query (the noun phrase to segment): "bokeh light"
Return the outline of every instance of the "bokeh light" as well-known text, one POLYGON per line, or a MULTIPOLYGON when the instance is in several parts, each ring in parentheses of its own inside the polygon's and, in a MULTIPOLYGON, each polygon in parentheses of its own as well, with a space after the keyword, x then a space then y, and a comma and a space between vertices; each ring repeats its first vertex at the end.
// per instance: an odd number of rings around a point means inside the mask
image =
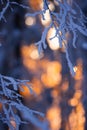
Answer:
POLYGON ((58 106, 53 105, 52 107, 48 109, 47 114, 47 116, 46 114, 48 121, 49 119, 50 125, 50 129, 53 130, 60 130, 61 126, 61 112, 60 108, 56 107, 58 106))
MULTIPOLYGON (((16 77, 20 79, 29 79, 30 81, 29 85, 32 89, 32 94, 29 89, 25 84, 21 86, 21 91, 19 87, 18 93, 22 95, 21 101, 30 108, 45 113, 45 118, 39 120, 46 120, 49 125, 47 130, 86 130, 87 126, 87 117, 86 113, 87 101, 87 90, 86 86, 87 80, 86 82, 87 68, 86 70, 87 63, 86 58, 87 60, 86 51, 87 47, 85 38, 79 37, 76 42, 77 49, 73 49, 72 44, 72 34, 66 29, 65 39, 63 39, 62 44, 62 48, 60 49, 59 37, 58 33, 56 36, 56 31, 53 25, 48 31, 46 39, 46 43, 48 44, 47 49, 39 54, 38 48, 34 43, 40 40, 44 28, 48 28, 51 22, 52 22, 51 11, 53 11, 56 13, 60 13, 60 8, 58 4, 57 0, 47 0, 48 4, 49 9, 43 10, 44 5, 42 0, 28 0, 29 9, 22 13, 17 6, 12 18, 8 13, 10 12, 9 9, 5 17, 9 19, 7 23, 9 22, 11 23, 6 25, 1 22, 1 32, 3 32, 4 27, 5 32, 0 41, 1 41, 0 46, 2 46, 0 52, 0 70, 2 74, 10 75, 16 77), (75 72, 75 76, 72 77, 70 73, 66 58, 66 48, 65 43, 68 48, 69 57, 73 65, 75 65, 72 70, 75 72), (30 13, 33 13, 37 11, 41 11, 41 10, 45 12, 42 15, 41 13, 35 17, 32 17, 32 15, 26 15, 26 11, 30 13), (1 44, 4 43, 2 40, 3 38, 6 44, 1 44), (7 56, 10 55, 10 57, 7 56), (12 43, 13 40, 13 45, 12 43), (79 47, 79 52, 78 50, 79 47), (3 24, 3 28, 2 27, 3 24), (5 28, 6 27, 6 31, 5 28)), ((30 123, 29 126, 23 128, 20 126, 20 130, 42 130, 38 128, 34 128, 30 123)), ((11 118, 10 122, 16 129, 16 124, 14 118, 11 118)), ((60 22, 57 23, 55 20, 55 16, 53 15, 54 22, 53 20, 54 25, 58 28, 60 22)), ((2 112, 3 105, 0 103, 0 112, 2 112)), ((59 33, 62 36, 63 33, 60 30, 59 33)), ((18 110, 17 114, 21 115, 18 110)), ((24 5, 24 1, 19 1, 22 2, 24 5)), ((20 8, 23 12, 24 9, 20 8)), ((4 99, 7 97, 3 97, 3 101, 4 99)), ((1 127, 0 125, 0 129, 3 130, 1 127)), ((25 2, 27 6, 27 2, 25 1, 25 2)), ((37 117, 37 114, 34 115, 37 117)), ((67 18, 66 16, 66 20, 68 20, 67 18)), ((80 34, 77 35, 81 36, 80 34)), ((77 19, 76 22, 77 24, 77 19)), ((1 126, 1 121, 0 124, 1 126)))
POLYGON ((36 21, 35 17, 32 17, 28 16, 27 18, 26 16, 25 23, 27 26, 33 26, 36 22, 36 21))
POLYGON ((33 10, 38 11, 38 10, 42 10, 43 8, 43 0, 29 0, 29 3, 33 10))
POLYGON ((60 47, 59 39, 57 35, 56 37, 56 32, 55 28, 50 28, 47 35, 47 41, 49 46, 51 50, 58 50, 60 47))
POLYGON ((61 73, 61 68, 62 70, 61 64, 55 61, 54 62, 50 62, 47 64, 47 68, 46 73, 43 73, 41 77, 41 79, 45 86, 52 87, 56 86, 56 85, 60 84, 62 78, 61 73))

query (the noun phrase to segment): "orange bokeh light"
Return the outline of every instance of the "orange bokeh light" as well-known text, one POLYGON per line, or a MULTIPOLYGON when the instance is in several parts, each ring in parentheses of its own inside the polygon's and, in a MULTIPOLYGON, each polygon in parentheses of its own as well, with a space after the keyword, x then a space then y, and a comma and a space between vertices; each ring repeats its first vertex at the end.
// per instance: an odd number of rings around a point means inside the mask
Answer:
POLYGON ((21 91, 20 89, 20 94, 25 98, 29 98, 31 93, 30 92, 29 88, 26 86, 21 86, 23 90, 21 91))
POLYGON ((49 122, 50 122, 50 126, 51 130, 60 130, 61 124, 61 112, 60 108, 56 107, 58 106, 53 105, 52 107, 48 109, 47 114, 46 116, 49 122))
POLYGON ((52 61, 54 62, 48 62, 46 70, 46 72, 42 74, 41 79, 41 80, 45 86, 52 87, 53 87, 60 84, 60 83, 62 79, 62 77, 61 72, 62 68, 60 63, 56 61, 52 61))
POLYGON ((77 66, 75 70, 76 70, 76 74, 74 78, 76 79, 74 80, 79 80, 83 79, 83 69, 82 60, 80 59, 78 59, 77 64, 77 66))
POLYGON ((29 0, 29 3, 33 10, 38 11, 38 10, 42 10, 43 8, 43 0, 29 0))
POLYGON ((73 98, 69 100, 69 104, 74 107, 78 105, 78 100, 75 98, 73 98))

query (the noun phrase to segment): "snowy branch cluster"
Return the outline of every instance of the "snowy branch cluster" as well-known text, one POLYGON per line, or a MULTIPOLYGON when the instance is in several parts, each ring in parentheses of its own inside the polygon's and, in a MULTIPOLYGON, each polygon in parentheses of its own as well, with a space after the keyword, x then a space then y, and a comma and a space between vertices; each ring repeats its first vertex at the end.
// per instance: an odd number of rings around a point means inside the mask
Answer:
MULTIPOLYGON (((22 87, 24 85, 28 87, 30 91, 31 92, 32 92, 31 88, 28 83, 30 82, 27 80, 22 80, 14 79, 14 78, 1 75, 0 76, 0 102, 2 106, 2 110, 3 109, 0 114, 1 120, 9 126, 10 130, 15 130, 13 129, 19 130, 19 127, 21 123, 27 124, 29 121, 38 127, 42 128, 43 123, 38 120, 34 115, 38 115, 42 117, 45 116, 41 113, 30 109, 24 105, 23 104, 21 100, 23 97, 18 93, 19 89, 20 91, 24 91, 22 87), (22 114, 22 118, 21 119, 20 114, 22 114), (28 121, 26 121, 22 120, 24 119, 28 121)), ((45 127, 45 124, 44 125, 45 127)))
MULTIPOLYGON (((71 73, 74 75, 73 68, 73 66, 69 58, 67 42, 67 33, 71 33, 69 34, 73 35, 72 40, 72 44, 76 49, 76 45, 77 33, 79 32, 83 35, 87 36, 87 30, 85 25, 86 19, 78 5, 74 2, 71 6, 67 1, 68 0, 56 0, 56 2, 59 8, 59 11, 52 11, 49 7, 50 2, 47 0, 43 0, 43 8, 39 11, 32 13, 27 13, 27 16, 31 16, 42 15, 43 19, 45 19, 44 15, 48 9, 51 20, 50 24, 46 27, 45 27, 43 32, 42 33, 41 40, 36 43, 37 46, 38 44, 39 54, 44 48, 45 50, 47 46, 46 44, 46 40, 47 34, 50 28, 55 28, 56 32, 54 36, 49 40, 51 40, 56 37, 58 38, 60 43, 60 47, 65 46, 66 56, 71 73)), ((37 126, 45 130, 46 130, 47 125, 44 123, 43 124, 33 115, 35 114, 39 115, 38 114, 42 116, 41 113, 34 111, 30 109, 23 105, 23 104, 21 101, 22 96, 18 93, 19 90, 23 91, 21 86, 24 85, 25 85, 29 87, 29 88, 31 92, 31 88, 28 86, 27 81, 28 83, 29 81, 14 79, 10 77, 5 77, 7 76, 0 75, 0 102, 2 105, 3 110, 0 114, 4 123, 7 123, 9 127, 11 130, 16 129, 18 130, 21 123, 27 123, 27 121, 22 121, 18 113, 23 113, 23 117, 27 120, 31 122, 37 126), (17 125, 13 125, 12 121, 16 124, 17 125)), ((24 8, 29 8, 21 4, 20 5, 16 2, 14 1, 6 0, 5 2, 2 0, 0 0, 0 4, 2 5, 2 9, 0 11, 0 21, 2 20, 6 21, 5 16, 5 14, 8 9, 8 8, 12 10, 12 5, 17 5, 24 8)))
MULTIPOLYGON (((23 99, 23 98, 19 92, 20 91, 24 91, 23 87, 22 87, 23 85, 28 87, 31 94, 33 92, 29 84, 29 81, 27 80, 20 80, 12 78, 13 77, 3 76, 1 73, 0 75, 0 104, 1 108, 0 113, 0 120, 4 121, 2 122, 6 124, 7 124, 10 130, 19 130, 20 123, 21 124, 28 124, 30 122, 36 126, 40 128, 46 129, 47 125, 46 123, 39 120, 37 116, 39 115, 39 116, 43 118, 44 115, 41 113, 37 111, 32 110, 30 109, 22 103, 23 99)), ((4 1, 5 0, 0 0, 0 10, 1 8, 0 13, 0 21, 4 20, 4 22, 6 22, 5 15, 5 14, 9 8, 12 12, 13 10, 12 5, 16 5, 21 7, 24 8, 28 9, 30 7, 20 4, 16 3, 18 2, 8 0, 4 1)))
POLYGON ((1 3, 0 7, 1 5, 0 16, 0 21, 3 20, 6 22, 5 16, 4 16, 7 10, 10 9, 12 12, 13 10, 12 5, 16 5, 21 7, 24 8, 29 9, 29 7, 21 4, 16 3, 18 2, 7 0, 4 2, 4 0, 0 0, 0 5, 1 3))
POLYGON ((64 45, 66 53, 66 57, 70 70, 71 74, 74 76, 75 74, 73 69, 73 65, 70 60, 68 52, 67 36, 69 33, 72 37, 72 44, 75 49, 76 47, 76 42, 78 35, 78 33, 82 33, 80 34, 87 36, 87 29, 85 25, 85 24, 87 21, 87 19, 82 12, 79 6, 74 2, 73 3, 71 2, 72 4, 66 0, 56 0, 56 4, 58 5, 59 11, 57 11, 53 10, 53 11, 49 8, 50 2, 47 0, 43 0, 43 8, 39 11, 32 14, 28 13, 27 16, 31 16, 42 15, 44 21, 45 19, 45 15, 46 11, 48 11, 51 19, 50 25, 49 23, 48 27, 44 28, 44 31, 42 33, 41 40, 36 43, 36 45, 38 45, 39 54, 44 48, 45 50, 47 46, 46 41, 47 34, 50 28, 54 28, 55 29, 55 33, 53 37, 49 39, 51 40, 56 37, 59 41, 60 47, 61 49, 64 45))
MULTIPOLYGON (((66 33, 72 33, 73 35, 73 41, 72 43, 75 48, 76 46, 75 44, 78 31, 84 35, 87 36, 87 30, 85 24, 87 21, 85 20, 87 20, 85 16, 83 14, 79 6, 74 2, 73 3, 73 8, 71 5, 70 6, 66 0, 63 0, 61 3, 60 0, 56 0, 57 3, 58 1, 59 11, 60 12, 55 12, 50 10, 49 8, 49 4, 48 1, 45 0, 44 5, 43 13, 41 14, 43 14, 43 18, 44 18, 44 14, 47 9, 48 9, 52 20, 51 25, 50 24, 49 28, 50 26, 55 28, 56 32, 55 37, 56 35, 59 39, 60 43, 60 47, 62 47, 62 44, 64 40, 67 40, 66 35, 66 33)), ((45 30, 44 33, 46 33, 45 30)))
POLYGON ((16 108, 18 110, 25 108, 24 107, 20 99, 21 97, 20 93, 19 95, 17 91, 19 90, 19 86, 21 90, 21 85, 27 82, 25 81, 21 81, 13 79, 13 78, 0 75, 0 102, 2 105, 3 111, 4 112, 0 113, 1 118, 2 116, 1 120, 2 119, 4 123, 7 123, 10 129, 13 129, 11 124, 12 120, 16 123, 16 128, 18 129, 20 123, 22 122, 19 116, 14 112, 16 108))

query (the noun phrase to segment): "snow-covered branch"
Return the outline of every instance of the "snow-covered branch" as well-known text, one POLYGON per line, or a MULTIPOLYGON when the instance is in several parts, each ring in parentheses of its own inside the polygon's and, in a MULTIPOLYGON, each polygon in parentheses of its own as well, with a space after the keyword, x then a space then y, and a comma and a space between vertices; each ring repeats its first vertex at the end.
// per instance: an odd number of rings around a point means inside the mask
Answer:
MULTIPOLYGON (((63 45, 64 45, 66 49, 67 38, 67 34, 70 34, 72 37, 72 41, 71 45, 72 44, 75 49, 76 47, 76 42, 78 35, 78 33, 82 33, 80 34, 87 36, 87 29, 85 25, 85 24, 87 21, 87 19, 82 12, 80 8, 76 3, 71 1, 71 2, 66 1, 68 0, 56 0, 56 2, 59 8, 59 11, 52 10, 49 8, 50 2, 48 0, 44 0, 43 3, 43 7, 40 11, 39 10, 37 14, 36 12, 28 15, 34 16, 38 15, 42 15, 43 20, 45 20, 45 17, 44 17, 47 10, 49 11, 49 16, 50 14, 51 22, 49 26, 48 24, 48 28, 47 26, 42 33, 41 40, 36 43, 36 45, 38 45, 39 52, 40 52, 47 47, 46 44, 46 42, 47 34, 50 28, 55 28, 55 30, 56 30, 54 35, 56 35, 52 38, 50 38, 50 40, 56 37, 58 37, 60 46, 61 49, 63 45)), ((66 53, 66 60, 67 58, 67 51, 65 51, 66 53)), ((70 60, 68 55, 68 60, 66 61, 70 61, 70 60)), ((72 71, 73 69, 73 64, 72 66, 72 71)), ((70 65, 70 63, 67 64, 70 65)), ((71 66, 68 67, 71 68, 71 66)))
POLYGON ((42 122, 37 118, 33 115, 38 115, 42 117, 44 116, 43 114, 37 111, 29 109, 29 108, 24 105, 23 104, 21 99, 23 98, 19 93, 18 91, 21 90, 19 91, 24 91, 22 87, 24 85, 26 85, 29 89, 31 93, 31 88, 29 84, 29 81, 27 80, 22 80, 14 79, 14 78, 1 75, 0 76, 0 102, 2 105, 2 109, 3 109, 1 113, 0 114, 1 118, 2 116, 1 120, 8 125, 11 130, 14 130, 15 127, 15 130, 19 130, 19 125, 22 123, 28 123, 29 121, 38 127, 41 128, 43 123, 45 122, 42 122), (22 116, 25 121, 21 119, 21 117, 16 113, 20 112, 22 116), (13 120, 16 125, 15 126, 11 123, 13 120))

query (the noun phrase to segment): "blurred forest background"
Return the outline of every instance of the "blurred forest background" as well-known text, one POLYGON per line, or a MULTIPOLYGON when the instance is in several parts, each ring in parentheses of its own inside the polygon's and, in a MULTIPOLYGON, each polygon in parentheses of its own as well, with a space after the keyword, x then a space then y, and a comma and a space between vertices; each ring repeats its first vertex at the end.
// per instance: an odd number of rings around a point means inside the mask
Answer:
MULTIPOLYGON (((68 49, 71 61, 74 67, 74 72, 75 70, 76 74, 73 78, 70 73, 65 54, 64 48, 60 49, 57 39, 53 39, 50 42, 49 39, 54 34, 54 30, 50 29, 47 36, 47 49, 39 55, 38 53, 38 49, 35 45, 35 42, 39 41, 43 30, 50 22, 50 18, 48 14, 46 14, 46 18, 44 21, 41 16, 34 17, 26 16, 26 13, 33 11, 27 10, 15 5, 11 7, 13 8, 13 13, 9 8, 5 14, 6 22, 2 20, 0 22, 0 36, 0 73, 4 75, 11 76, 15 78, 22 79, 29 79, 31 84, 32 84, 32 88, 36 95, 31 94, 26 86, 23 86, 24 92, 19 93, 25 97, 23 101, 26 105, 35 110, 45 113, 46 117, 46 121, 48 122, 49 126, 49 130, 87 130, 87 38, 78 33, 78 38, 76 44, 77 48, 75 50, 71 44, 71 40, 69 37, 69 49, 68 49)), ((41 0, 15 0, 20 4, 27 5, 31 5, 34 11, 37 11, 41 5, 41 0)), ((75 0, 80 7, 85 15, 87 16, 87 0, 75 0)), ((21 125, 19 130, 41 130, 30 123, 27 125, 21 125)), ((50 0, 50 7, 53 11, 57 8, 56 1, 50 0)), ((0 123, 0 130, 8 130, 7 125, 0 123)))

